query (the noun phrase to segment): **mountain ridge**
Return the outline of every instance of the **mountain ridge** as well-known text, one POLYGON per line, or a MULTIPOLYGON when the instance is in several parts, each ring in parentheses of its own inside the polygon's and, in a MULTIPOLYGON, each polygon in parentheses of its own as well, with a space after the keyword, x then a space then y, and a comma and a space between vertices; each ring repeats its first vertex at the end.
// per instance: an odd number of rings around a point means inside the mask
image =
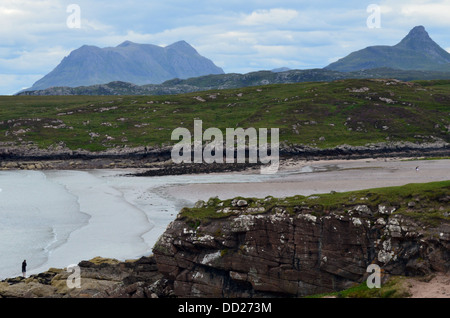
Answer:
MULTIPOLYGON (((257 71, 244 74, 232 73, 224 73, 222 69, 216 67, 210 74, 198 75, 189 71, 199 68, 198 61, 204 59, 193 47, 183 40, 171 44, 163 48, 152 44, 139 44, 129 41, 125 41, 115 47, 101 49, 95 46, 85 45, 74 51, 55 68, 64 76, 70 76, 61 64, 71 56, 74 60, 81 58, 79 64, 88 63, 77 70, 79 76, 83 77, 83 72, 90 72, 91 79, 94 84, 77 82, 70 85, 58 84, 45 89, 39 89, 39 81, 32 87, 17 94, 21 95, 113 95, 148 94, 153 95, 185 93, 213 89, 234 88, 272 84, 312 81, 329 81, 352 78, 391 78, 404 81, 417 80, 450 79, 450 54, 433 41, 423 26, 415 26, 398 44, 391 46, 381 45, 368 47, 354 52, 339 60, 321 69, 292 70, 286 67, 267 71, 257 71), (90 60, 106 67, 117 68, 118 74, 123 68, 146 79, 140 82, 123 76, 119 78, 109 79, 103 78, 100 73, 95 73, 89 63, 82 59, 88 53, 90 60), (155 57, 151 59, 145 59, 136 64, 129 65, 126 61, 126 56, 136 59, 144 53, 155 57), (101 55, 105 53, 115 57, 116 62, 109 66, 104 64, 101 55), (149 81, 145 69, 151 69, 154 74, 161 74, 153 83, 149 81), (190 58, 195 56, 193 64, 186 66, 183 62, 190 58)), ((210 66, 214 65, 213 61, 207 60, 210 66)))
POLYGON ((212 74, 224 74, 224 71, 210 60, 200 55, 191 45, 184 41, 179 41, 165 47, 149 44, 140 44, 129 41, 125 41, 115 47, 100 48, 90 45, 84 45, 73 51, 67 56, 50 72, 24 91, 37 90, 63 86, 72 87, 104 84, 114 81, 124 81, 139 85, 148 84, 157 84, 175 78, 187 78, 212 74))

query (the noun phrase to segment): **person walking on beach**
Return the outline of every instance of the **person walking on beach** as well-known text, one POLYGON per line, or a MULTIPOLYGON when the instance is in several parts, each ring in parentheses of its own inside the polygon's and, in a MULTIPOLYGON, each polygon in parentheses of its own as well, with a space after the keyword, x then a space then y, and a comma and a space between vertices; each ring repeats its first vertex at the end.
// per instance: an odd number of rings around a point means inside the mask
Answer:
POLYGON ((27 264, 25 259, 22 263, 22 272, 24 278, 26 275, 26 268, 27 264))

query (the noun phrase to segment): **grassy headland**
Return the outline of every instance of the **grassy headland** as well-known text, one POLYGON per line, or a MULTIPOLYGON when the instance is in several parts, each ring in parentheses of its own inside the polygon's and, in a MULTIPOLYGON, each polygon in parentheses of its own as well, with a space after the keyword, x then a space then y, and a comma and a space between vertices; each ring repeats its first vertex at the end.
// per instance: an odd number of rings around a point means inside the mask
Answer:
POLYGON ((218 90, 177 95, 155 96, 0 96, 0 133, 2 146, 21 146, 33 144, 41 148, 60 146, 75 150, 101 151, 111 148, 147 146, 166 146, 177 142, 171 140, 171 132, 178 127, 185 127, 193 132, 194 119, 202 119, 204 128, 217 127, 225 134, 225 128, 280 128, 280 143, 288 145, 304 145, 324 149, 346 144, 356 146, 382 142, 407 141, 419 143, 432 142, 438 140, 450 142, 450 80, 410 82, 401 82, 394 80, 341 80, 343 81, 269 85, 226 90, 218 90))

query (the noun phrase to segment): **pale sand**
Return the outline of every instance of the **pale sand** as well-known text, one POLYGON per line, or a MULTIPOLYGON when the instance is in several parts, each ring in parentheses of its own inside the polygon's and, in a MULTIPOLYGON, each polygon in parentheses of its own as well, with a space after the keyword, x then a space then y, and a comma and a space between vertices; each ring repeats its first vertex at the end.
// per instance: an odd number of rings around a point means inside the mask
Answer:
POLYGON ((424 281, 420 279, 416 278, 409 278, 404 282, 405 286, 410 294, 412 298, 450 298, 450 274, 437 273, 432 279, 428 281, 424 281))
MULTIPOLYGON (((373 188, 404 185, 410 183, 420 183, 450 180, 450 160, 419 160, 409 161, 398 159, 371 159, 349 160, 311 161, 287 161, 282 164, 277 174, 270 176, 261 176, 261 182, 212 183, 200 183, 167 187, 164 191, 175 198, 192 202, 199 200, 205 200, 217 196, 221 199, 227 199, 239 196, 264 198, 269 195, 276 197, 285 197, 297 195, 308 195, 333 191, 340 192, 373 188), (418 165, 419 171, 415 170, 418 165), (316 170, 308 173, 312 169, 316 170)), ((259 170, 255 170, 246 174, 259 174, 259 170)))

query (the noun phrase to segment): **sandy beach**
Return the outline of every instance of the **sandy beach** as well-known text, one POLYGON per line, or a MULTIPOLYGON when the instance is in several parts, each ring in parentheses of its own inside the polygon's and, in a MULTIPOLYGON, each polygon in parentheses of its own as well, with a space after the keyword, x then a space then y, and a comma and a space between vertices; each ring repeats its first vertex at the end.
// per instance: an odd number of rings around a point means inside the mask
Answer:
MULTIPOLYGON (((259 182, 247 182, 203 184, 191 184, 174 186, 165 189, 166 193, 179 199, 190 201, 194 199, 206 200, 217 195, 221 200, 238 196, 251 197, 265 197, 269 195, 276 197, 283 197, 297 195, 310 195, 316 193, 326 193, 332 191, 340 192, 371 188, 394 186, 398 186, 410 183, 421 183, 446 180, 450 179, 450 160, 410 160, 390 158, 386 159, 333 160, 315 161, 284 161, 277 173, 259 182)), ((245 172, 249 174, 258 174, 259 170, 245 172)), ((235 174, 244 174, 236 172, 235 174)))

